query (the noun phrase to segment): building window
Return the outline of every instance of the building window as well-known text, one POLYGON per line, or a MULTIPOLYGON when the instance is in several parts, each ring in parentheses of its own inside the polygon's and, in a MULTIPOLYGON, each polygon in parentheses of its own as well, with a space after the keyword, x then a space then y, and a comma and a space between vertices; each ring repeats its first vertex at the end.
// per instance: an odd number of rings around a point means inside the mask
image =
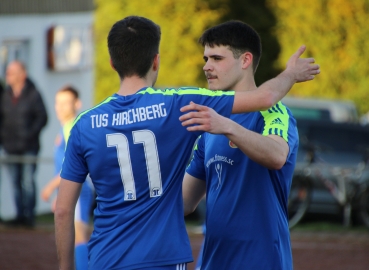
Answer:
POLYGON ((57 71, 63 71, 78 70, 92 67, 92 30, 91 26, 83 25, 58 25, 50 28, 47 32, 47 66, 50 70, 57 71))

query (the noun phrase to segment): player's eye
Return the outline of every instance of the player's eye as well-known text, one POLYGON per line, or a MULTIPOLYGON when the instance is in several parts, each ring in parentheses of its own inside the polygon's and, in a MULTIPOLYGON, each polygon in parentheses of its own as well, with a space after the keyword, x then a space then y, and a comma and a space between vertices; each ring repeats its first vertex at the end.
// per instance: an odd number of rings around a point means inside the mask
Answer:
POLYGON ((203 57, 204 61, 207 62, 208 61, 208 57, 203 57))

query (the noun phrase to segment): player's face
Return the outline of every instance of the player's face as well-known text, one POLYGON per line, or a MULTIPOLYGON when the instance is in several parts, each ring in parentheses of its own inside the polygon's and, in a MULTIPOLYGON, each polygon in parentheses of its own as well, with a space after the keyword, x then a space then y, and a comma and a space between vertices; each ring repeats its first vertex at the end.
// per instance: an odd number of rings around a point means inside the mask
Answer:
POLYGON ((56 94, 55 103, 55 109, 57 116, 58 120, 62 122, 70 120, 74 118, 76 113, 77 100, 75 98, 72 93, 68 92, 59 92, 56 94))
POLYGON ((214 46, 213 48, 205 45, 204 54, 205 66, 203 67, 208 83, 208 88, 212 90, 234 90, 237 83, 241 80, 243 75, 242 68, 242 64, 241 57, 235 59, 232 52, 228 47, 224 46, 214 46))

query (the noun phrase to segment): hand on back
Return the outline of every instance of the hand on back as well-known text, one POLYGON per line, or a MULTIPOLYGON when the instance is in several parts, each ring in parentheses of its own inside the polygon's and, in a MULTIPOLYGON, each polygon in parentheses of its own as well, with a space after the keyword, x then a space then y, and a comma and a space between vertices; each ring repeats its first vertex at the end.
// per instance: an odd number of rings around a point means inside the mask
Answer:
POLYGON ((215 134, 227 134, 227 124, 230 120, 220 115, 211 108, 191 102, 190 104, 181 108, 181 112, 188 112, 180 117, 179 119, 182 123, 183 126, 186 126, 188 131, 203 131, 215 134))

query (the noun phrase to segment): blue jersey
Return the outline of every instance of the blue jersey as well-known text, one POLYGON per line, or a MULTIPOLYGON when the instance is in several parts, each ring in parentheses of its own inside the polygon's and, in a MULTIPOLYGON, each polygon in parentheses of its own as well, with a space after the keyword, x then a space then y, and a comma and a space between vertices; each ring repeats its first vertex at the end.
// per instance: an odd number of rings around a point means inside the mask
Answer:
POLYGON ((229 117, 233 106, 234 92, 213 91, 200 88, 161 89, 143 88, 133 95, 125 96, 113 95, 97 106, 79 115, 72 129, 61 174, 64 179, 83 183, 88 172, 95 187, 97 206, 94 212, 94 229, 89 244, 89 269, 135 269, 184 263, 192 261, 192 253, 184 221, 182 194, 182 180, 193 145, 199 133, 188 132, 179 120, 181 107, 193 102, 211 107, 219 113, 229 117))
POLYGON ((288 213, 287 209, 288 197, 298 149, 298 134, 295 121, 290 112, 281 102, 267 111, 233 115, 231 119, 246 128, 265 136, 273 134, 283 137, 289 145, 289 154, 285 165, 279 170, 270 170, 249 159, 240 149, 225 136, 221 135, 203 134, 199 140, 193 158, 187 170, 190 175, 200 179, 206 180, 206 201, 207 205, 205 242, 201 269, 258 269, 262 270, 277 269, 285 270, 292 269, 292 260, 288 222, 288 213))
MULTIPOLYGON (((94 189, 92 184, 89 178, 87 178, 88 180, 83 184, 79 198, 76 205, 75 214, 75 221, 79 221, 88 224, 90 216, 90 210, 93 204, 94 189)), ((61 130, 57 136, 55 140, 54 155, 54 170, 55 175, 59 175, 61 170, 65 154, 66 142, 68 141, 71 129, 73 125, 73 120, 64 124, 61 130)))
POLYGON ((54 155, 54 174, 58 176, 61 170, 65 153, 66 143, 68 140, 71 128, 72 128, 73 120, 72 120, 63 125, 63 126, 60 131, 55 140, 54 155))

